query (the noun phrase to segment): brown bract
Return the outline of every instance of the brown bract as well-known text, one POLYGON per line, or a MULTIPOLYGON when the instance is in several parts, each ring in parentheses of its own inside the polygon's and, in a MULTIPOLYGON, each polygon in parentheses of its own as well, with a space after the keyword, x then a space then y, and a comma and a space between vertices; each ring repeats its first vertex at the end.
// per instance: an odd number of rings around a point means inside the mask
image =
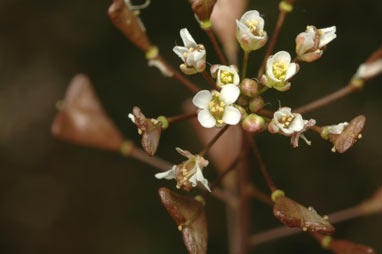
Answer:
POLYGON ((303 206, 297 202, 287 197, 283 196, 279 196, 276 200, 273 209, 274 216, 278 219, 283 223, 289 227, 297 227, 305 231, 323 233, 330 234, 334 233, 335 229, 329 222, 328 220, 323 218, 311 207, 307 208, 303 206))
POLYGON ((203 254, 207 253, 207 241, 208 237, 207 226, 207 221, 205 213, 203 204, 195 199, 195 198, 183 196, 173 192, 166 188, 160 188, 158 191, 162 203, 166 208, 168 212, 175 221, 179 228, 182 232, 184 242, 186 247, 190 254, 203 254))
POLYGON ((365 124, 366 118, 364 115, 360 115, 351 120, 351 121, 347 127, 345 128, 341 134, 329 134, 329 140, 333 143, 335 148, 339 153, 343 153, 345 152, 353 146, 356 141, 362 137, 361 133, 363 129, 365 124))
POLYGON ((161 122, 158 121, 154 119, 150 119, 146 118, 139 108, 135 106, 133 109, 133 114, 135 118, 135 123, 137 126, 139 130, 139 132, 142 136, 141 144, 146 153, 150 156, 152 156, 156 153, 159 143, 161 134, 162 126, 161 122))
POLYGON ((115 27, 119 29, 127 38, 139 48, 145 52, 151 48, 151 44, 145 32, 141 26, 140 21, 133 11, 129 9, 129 7, 125 4, 124 0, 114 0, 113 4, 108 8, 108 14, 115 27))
POLYGON ((377 252, 373 249, 372 248, 367 246, 354 243, 349 241, 332 239, 330 243, 329 249, 333 251, 334 251, 335 254, 376 254, 377 252))
POLYGON ((53 135, 61 139, 74 143, 87 146, 116 151, 119 151, 124 140, 122 135, 104 111, 93 89, 90 79, 85 74, 79 74, 74 77, 70 83, 63 101, 59 103, 59 110, 54 119, 51 130, 53 135))
POLYGON ((216 4, 217 0, 190 0, 190 1, 192 5, 192 9, 197 16, 200 21, 205 21, 209 20, 215 4, 216 4))

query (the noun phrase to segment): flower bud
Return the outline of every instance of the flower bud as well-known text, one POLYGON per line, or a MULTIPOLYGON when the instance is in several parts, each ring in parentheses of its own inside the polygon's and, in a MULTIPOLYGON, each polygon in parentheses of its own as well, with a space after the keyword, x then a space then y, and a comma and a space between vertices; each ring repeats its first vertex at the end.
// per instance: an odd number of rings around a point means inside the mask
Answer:
POLYGON ((243 129, 248 132, 253 133, 258 133, 264 130, 265 124, 264 118, 260 116, 255 114, 250 114, 243 120, 242 125, 243 129))
MULTIPOLYGON (((190 1, 192 5, 192 9, 195 14, 195 16, 200 24, 202 25, 206 23, 211 24, 209 21, 209 20, 215 4, 216 4, 217 0, 190 0, 190 1)), ((211 25, 208 26, 207 29, 210 28, 211 25)))
POLYGON ((249 108, 251 112, 255 113, 260 111, 264 106, 264 99, 262 97, 258 96, 256 97, 251 100, 250 100, 249 104, 249 108))
POLYGON ((241 95, 240 95, 237 101, 235 102, 241 106, 248 106, 249 102, 249 98, 247 96, 241 95))
POLYGON ((247 78, 241 81, 243 82, 240 83, 240 87, 242 94, 243 94, 249 97, 254 97, 258 92, 258 86, 257 82, 251 79, 247 78))

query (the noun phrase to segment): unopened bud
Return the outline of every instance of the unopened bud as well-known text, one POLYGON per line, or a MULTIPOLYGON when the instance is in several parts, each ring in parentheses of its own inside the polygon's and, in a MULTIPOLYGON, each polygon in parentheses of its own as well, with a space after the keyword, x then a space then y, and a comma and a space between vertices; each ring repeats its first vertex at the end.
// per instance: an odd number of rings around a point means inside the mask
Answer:
POLYGON ((205 24, 204 25, 202 28, 206 28, 206 29, 210 28, 212 24, 209 21, 213 8, 217 1, 218 0, 190 0, 190 1, 192 5, 192 9, 195 14, 198 21, 201 25, 205 24), (206 23, 210 24, 209 26, 205 26, 206 23))
POLYGON ((247 78, 240 83, 240 87, 242 94, 243 94, 249 97, 254 97, 258 92, 258 86, 257 82, 251 79, 247 78))
POLYGON ((264 99, 262 97, 258 96, 256 97, 251 100, 250 100, 249 104, 249 108, 251 112, 255 113, 260 111, 264 106, 264 99))
POLYGON ((249 98, 246 96, 242 95, 241 94, 236 102, 238 104, 242 106, 248 106, 249 102, 249 98))
POLYGON ((264 130, 265 124, 264 118, 260 116, 255 114, 250 114, 243 120, 242 125, 243 129, 248 132, 253 133, 258 133, 264 130))

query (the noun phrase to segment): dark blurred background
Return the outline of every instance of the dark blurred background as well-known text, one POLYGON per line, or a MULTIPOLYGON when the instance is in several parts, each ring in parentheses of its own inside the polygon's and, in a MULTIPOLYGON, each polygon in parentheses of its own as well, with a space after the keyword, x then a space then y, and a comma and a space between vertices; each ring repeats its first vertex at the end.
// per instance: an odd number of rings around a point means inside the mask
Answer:
MULTIPOLYGON (((55 111, 55 102, 63 97, 68 83, 75 74, 81 72, 89 75, 107 112, 127 137, 139 143, 139 136, 127 116, 134 105, 139 105, 145 114, 153 117, 162 114, 170 116, 182 113, 182 102, 192 95, 174 80, 163 78, 156 69, 148 67, 143 55, 111 24, 106 13, 111 1, 70 0, 62 1, 50 1, 0 0, 0 247, 0 254, 35 253, 111 253, 186 253, 176 225, 159 202, 157 187, 166 186, 175 190, 173 181, 159 181, 154 178, 155 169, 114 153, 72 145, 55 139, 50 135, 50 127, 55 111)), ((366 114, 367 122, 363 139, 344 155, 330 153, 331 145, 314 133, 306 134, 313 143, 312 148, 303 144, 296 150, 289 145, 289 139, 280 135, 261 134, 257 139, 265 161, 276 184, 287 191, 289 195, 304 204, 311 204, 320 212, 325 214, 352 206, 370 195, 381 185, 382 173, 381 131, 382 81, 380 77, 368 83, 364 90, 307 115, 316 119, 323 125, 346 121, 360 114, 366 114)), ((382 1, 369 0, 323 1, 297 1, 294 12, 287 18, 276 47, 294 53, 295 36, 311 24, 321 27, 336 25, 338 38, 333 41, 321 59, 313 64, 303 64, 299 74, 294 78, 291 92, 281 93, 272 91, 266 96, 271 108, 276 109, 280 101, 282 105, 296 107, 344 86, 362 61, 382 43, 382 1)), ((176 66, 181 62, 172 51, 173 45, 181 43, 179 28, 187 27, 196 40, 211 49, 207 36, 200 30, 187 1, 168 0, 153 2, 141 15, 153 43, 159 46, 163 55, 176 66)), ((381 231, 382 223, 381 214, 337 224, 336 236, 372 246, 382 252, 381 231)), ((183 160, 173 148, 178 146, 195 152, 202 148, 191 128, 186 123, 174 124, 163 136, 158 155, 171 161, 183 160)), ((209 222, 209 253, 227 253, 224 205, 212 198, 207 207, 209 222)), ((255 253, 327 253, 307 235, 302 234, 259 246, 255 253)), ((267 206, 253 201, 253 233, 280 225, 267 206)), ((250 1, 250 7, 261 11, 266 22, 265 29, 271 34, 276 21, 278 1, 250 1)), ((250 56, 249 73, 254 76, 264 54, 263 49, 250 56)), ((251 173, 256 184, 263 190, 268 189, 255 166, 251 173)), ((217 63, 215 54, 210 49, 207 61, 217 63)), ((197 77, 191 78, 207 89, 209 84, 197 77)), ((211 166, 208 174, 211 182, 216 174, 211 166)))

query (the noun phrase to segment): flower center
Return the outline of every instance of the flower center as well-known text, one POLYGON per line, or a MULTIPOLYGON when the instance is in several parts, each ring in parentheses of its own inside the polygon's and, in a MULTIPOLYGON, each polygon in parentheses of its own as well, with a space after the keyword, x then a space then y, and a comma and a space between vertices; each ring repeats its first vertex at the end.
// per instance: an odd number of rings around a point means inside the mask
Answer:
POLYGON ((245 21, 247 22, 245 22, 249 29, 251 33, 252 33, 257 36, 263 36, 263 32, 262 30, 258 30, 257 24, 258 26, 258 22, 257 20, 253 20, 252 22, 248 20, 245 21))
POLYGON ((278 120, 279 123, 283 125, 284 128, 289 128, 290 125, 295 118, 295 115, 293 114, 289 115, 286 115, 282 117, 281 116, 278 120))
POLYGON ((223 124, 223 120, 222 120, 224 113, 225 108, 225 104, 224 102, 220 100, 220 93, 215 93, 213 96, 212 100, 209 103, 208 108, 209 106, 209 111, 214 118, 216 119, 217 123, 222 124, 223 124))
POLYGON ((224 84, 232 84, 234 79, 234 74, 230 72, 226 71, 221 71, 220 78, 221 82, 224 84))
POLYGON ((273 65, 272 67, 274 76, 278 79, 284 81, 286 76, 286 73, 288 69, 287 65, 283 62, 285 61, 278 61, 280 62, 273 63, 273 65))

